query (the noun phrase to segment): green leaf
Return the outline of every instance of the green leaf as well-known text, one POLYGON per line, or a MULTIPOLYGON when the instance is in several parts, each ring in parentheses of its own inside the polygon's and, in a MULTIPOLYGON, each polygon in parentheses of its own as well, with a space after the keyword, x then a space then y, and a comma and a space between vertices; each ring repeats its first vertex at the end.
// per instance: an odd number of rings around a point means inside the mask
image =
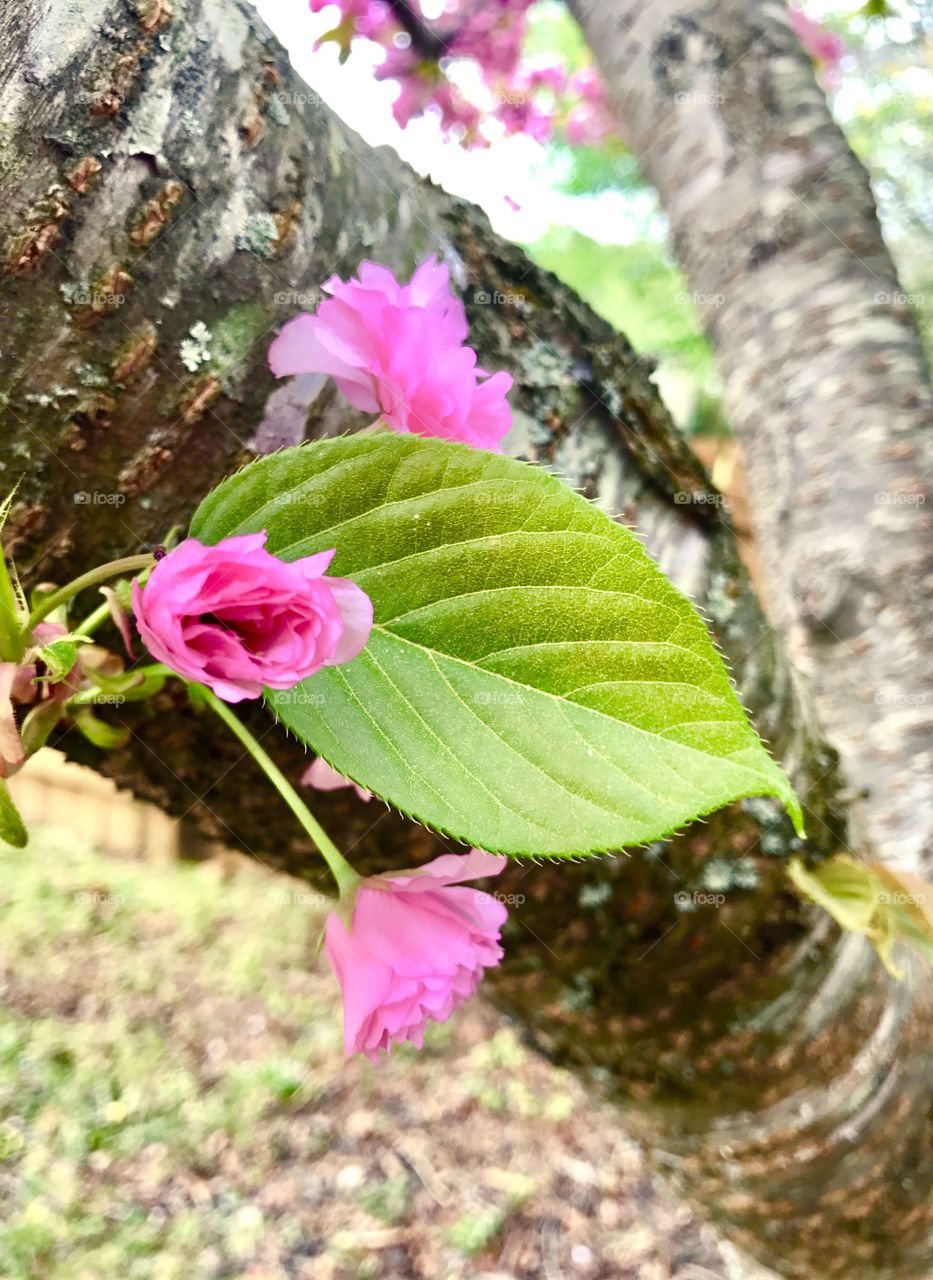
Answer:
POLYGON ((933 960, 933 886, 910 874, 874 862, 860 863, 845 855, 839 855, 814 868, 806 868, 799 859, 792 860, 788 867, 789 878, 802 895, 826 909, 843 928, 865 935, 875 948, 886 969, 897 978, 904 976, 894 960, 894 946, 899 939, 905 940, 929 960, 933 960))
POLYGON ((79 645, 92 643, 89 637, 68 635, 61 637, 38 649, 36 654, 46 667, 46 674, 40 678, 53 683, 59 683, 67 677, 76 663, 79 645))
POLYGON ((169 672, 157 664, 148 667, 136 668, 116 674, 108 674, 99 669, 86 669, 85 673, 94 686, 79 693, 69 701, 71 706, 111 703, 117 705, 123 702, 132 702, 145 700, 154 696, 164 687, 169 672))
POLYGON ((7 843, 18 848, 24 848, 28 843, 28 832, 12 798, 6 781, 0 778, 0 837, 7 843))
MULTIPOLYGON (((28 615, 14 568, 8 564, 5 552, 0 544, 0 660, 17 662, 21 659, 24 647, 23 627, 28 615)), ((0 533, 5 525, 12 505, 16 490, 14 489, 0 505, 0 533)))
POLYGON ((96 747, 106 750, 119 748, 125 745, 129 739, 130 734, 128 729, 114 726, 96 717, 89 708, 82 708, 74 712, 73 718, 76 726, 83 735, 96 747))
POLYGON ((31 756, 47 743, 49 737, 65 713, 65 707, 60 701, 39 701, 30 709, 23 721, 20 732, 21 740, 27 757, 31 756))
POLYGON ((811 870, 798 859, 793 859, 788 866, 788 875, 799 892, 828 911, 842 927, 850 931, 866 933, 870 930, 876 907, 876 887, 866 867, 841 854, 811 870))
POLYGON ((288 561, 336 546, 331 573, 352 578, 372 596, 376 618, 367 648, 354 662, 320 672, 292 690, 267 696, 287 727, 344 774, 430 826, 483 848, 519 855, 575 855, 651 840, 739 797, 768 794, 782 798, 800 823, 800 810, 787 779, 767 754, 745 716, 700 617, 648 557, 637 538, 541 468, 439 440, 380 433, 328 441, 268 456, 230 478, 204 500, 194 517, 190 533, 208 544, 237 533, 267 530, 269 550, 288 561))

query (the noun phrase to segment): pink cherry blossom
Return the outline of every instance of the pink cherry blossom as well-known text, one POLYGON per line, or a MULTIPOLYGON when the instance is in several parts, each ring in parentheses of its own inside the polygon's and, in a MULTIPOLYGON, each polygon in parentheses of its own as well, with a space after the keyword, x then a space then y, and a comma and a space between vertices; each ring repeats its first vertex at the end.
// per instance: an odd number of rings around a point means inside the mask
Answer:
MULTIPOLYGON (((403 128, 416 116, 436 116, 443 133, 470 147, 487 146, 498 130, 485 127, 490 120, 508 135, 521 132, 540 142, 549 141, 557 125, 564 125, 568 140, 597 145, 616 132, 609 110, 584 96, 585 103, 574 102, 575 87, 568 83, 569 67, 549 59, 523 57, 532 0, 446 0, 442 13, 428 18, 422 5, 413 0, 403 21, 400 6, 383 0, 310 0, 313 13, 335 4, 340 14, 339 24, 317 43, 333 38, 345 50, 362 39, 383 50, 383 62, 375 70, 376 79, 396 81, 400 89, 392 110, 397 123, 403 128), (469 63, 474 74, 466 78, 451 70, 469 63)), ((602 97, 604 92, 597 70, 592 65, 575 75, 587 75, 602 97)))
POLYGON ((349 930, 337 911, 328 916, 324 948, 343 992, 345 1052, 362 1052, 373 1060, 395 1043, 411 1041, 420 1047, 427 1022, 442 1022, 474 993, 484 970, 501 961, 500 931, 508 914, 504 905, 490 894, 463 886, 460 882, 500 874, 508 859, 473 849, 466 855, 444 855, 415 870, 367 878, 358 889, 349 930))
POLYGON ((312 372, 330 374, 350 403, 360 410, 379 414, 395 431, 445 438, 498 452, 512 421, 506 395, 513 381, 505 371, 488 376, 476 365, 476 353, 466 344, 467 322, 463 304, 450 292, 448 267, 430 258, 420 266, 408 284, 401 284, 386 267, 363 261, 357 278, 345 282, 334 275, 322 288, 331 296, 323 301, 314 315, 303 314, 288 322, 269 349, 269 364, 275 376, 312 372))
POLYGON ((842 39, 828 28, 808 16, 802 8, 792 7, 789 13, 790 24, 807 53, 816 61, 823 64, 831 76, 837 75, 839 64, 846 52, 846 47, 842 39))
POLYGON ((206 684, 228 703, 260 696, 264 687, 287 690, 324 667, 348 662, 359 654, 368 638, 372 623, 372 603, 363 590, 349 580, 324 575, 335 553, 332 549, 287 564, 265 550, 266 533, 233 536, 209 547, 192 538, 184 541, 155 565, 144 587, 134 584, 133 607, 139 632, 150 653, 183 677, 206 684))
POLYGON ((576 97, 576 102, 568 112, 564 125, 566 139, 573 146, 599 146, 619 132, 611 113, 603 81, 594 66, 587 66, 573 74, 568 81, 568 98, 576 97))

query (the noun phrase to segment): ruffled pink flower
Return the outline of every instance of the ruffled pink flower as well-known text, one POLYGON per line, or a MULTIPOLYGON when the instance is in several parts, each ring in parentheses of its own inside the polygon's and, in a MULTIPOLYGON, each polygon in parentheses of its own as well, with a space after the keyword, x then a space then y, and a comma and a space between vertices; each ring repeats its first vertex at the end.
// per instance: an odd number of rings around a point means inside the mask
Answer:
POLYGON ((365 592, 350 580, 323 576, 335 553, 332 549, 287 564, 265 550, 266 533, 232 536, 210 547, 188 538, 156 564, 143 588, 134 582, 133 607, 139 632, 151 655, 187 679, 203 683, 229 703, 260 696, 264 687, 287 690, 324 667, 347 662, 361 653, 372 626, 372 604, 365 592))
POLYGON ((345 282, 333 276, 322 288, 332 296, 321 303, 316 314, 303 314, 288 322, 269 348, 269 365, 276 376, 313 372, 332 375, 346 398, 359 410, 380 414, 388 425, 401 432, 445 438, 498 452, 512 421, 506 395, 513 381, 505 371, 488 377, 477 366, 475 353, 465 342, 467 323, 463 304, 450 293, 448 268, 431 258, 420 266, 408 284, 402 286, 388 269, 368 261, 361 264, 358 278, 345 282))
POLYGON ((394 1043, 411 1041, 420 1047, 428 1020, 442 1022, 474 993, 484 970, 501 961, 500 931, 508 914, 504 905, 486 892, 463 887, 459 882, 500 874, 508 859, 473 850, 467 855, 443 855, 423 867, 403 873, 394 873, 365 879, 357 892, 350 931, 336 912, 328 916, 324 948, 343 992, 345 1052, 361 1052, 374 1060, 394 1043))

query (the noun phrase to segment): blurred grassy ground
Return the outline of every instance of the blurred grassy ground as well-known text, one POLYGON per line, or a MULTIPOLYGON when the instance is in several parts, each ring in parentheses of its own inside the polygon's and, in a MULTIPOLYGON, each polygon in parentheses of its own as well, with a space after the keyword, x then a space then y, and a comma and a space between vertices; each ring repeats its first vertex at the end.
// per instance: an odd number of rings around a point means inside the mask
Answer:
POLYGON ((163 868, 98 855, 67 840, 39 835, 28 850, 0 854, 0 1219, 0 1280, 287 1280, 394 1280, 621 1278, 702 1280, 705 1238, 684 1210, 669 1205, 647 1179, 637 1152, 574 1079, 545 1065, 480 1001, 432 1035, 423 1053, 403 1049, 381 1065, 343 1060, 336 989, 316 954, 322 904, 307 888, 238 859, 163 868))

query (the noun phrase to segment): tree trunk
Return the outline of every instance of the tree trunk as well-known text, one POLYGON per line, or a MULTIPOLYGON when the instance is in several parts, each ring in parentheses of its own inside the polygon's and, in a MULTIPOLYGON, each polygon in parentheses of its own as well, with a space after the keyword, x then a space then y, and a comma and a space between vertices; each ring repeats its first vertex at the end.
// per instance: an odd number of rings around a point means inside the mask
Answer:
MULTIPOLYGON (((356 424, 326 384, 310 378, 275 387, 264 358, 275 325, 315 301, 317 284, 334 270, 346 277, 367 254, 405 271, 429 251, 443 254, 467 300, 483 364, 515 375, 513 453, 552 467, 637 529, 669 574, 704 607, 749 708, 802 790, 815 857, 846 847, 846 797, 776 635, 762 617, 739 564, 733 535, 698 465, 670 427, 642 360, 567 290, 492 233, 480 212, 421 181, 389 154, 366 149, 290 72, 285 57, 245 3, 226 0, 93 1, 81 18, 34 0, 0 17, 4 131, 0 168, 0 238, 6 321, 0 361, 4 487, 22 477, 8 534, 25 577, 62 580, 100 560, 161 541, 214 481, 257 453, 356 424)), ((920 1276, 929 1174, 924 1057, 927 1033, 916 982, 892 983, 862 944, 804 910, 784 888, 783 862, 798 846, 786 817, 768 800, 740 805, 630 858, 510 868, 503 892, 515 894, 506 961, 488 988, 548 1055, 585 1073, 612 1097, 691 1199, 787 1276, 920 1276)), ((314 880, 320 863, 231 742, 194 716, 171 685, 155 705, 126 709, 132 745, 104 757, 67 732, 60 745, 148 799, 279 867, 314 880)), ((340 792, 316 798, 322 821, 363 870, 405 864, 437 852, 436 837, 379 806, 340 792)), ((257 708, 251 718, 280 765, 296 778, 304 757, 257 708)))
POLYGON ((926 493, 933 464, 933 398, 917 329, 880 230, 867 176, 835 124, 806 54, 790 27, 785 0, 658 0, 648 5, 632 0, 587 4, 572 4, 610 87, 626 139, 659 193, 670 222, 673 243, 714 346, 723 378, 726 413, 742 443, 756 541, 766 568, 769 614, 784 636, 795 667, 805 675, 823 730, 840 755, 847 781, 857 797, 851 811, 853 841, 919 875, 933 866, 933 692, 928 635, 933 563, 926 493))

